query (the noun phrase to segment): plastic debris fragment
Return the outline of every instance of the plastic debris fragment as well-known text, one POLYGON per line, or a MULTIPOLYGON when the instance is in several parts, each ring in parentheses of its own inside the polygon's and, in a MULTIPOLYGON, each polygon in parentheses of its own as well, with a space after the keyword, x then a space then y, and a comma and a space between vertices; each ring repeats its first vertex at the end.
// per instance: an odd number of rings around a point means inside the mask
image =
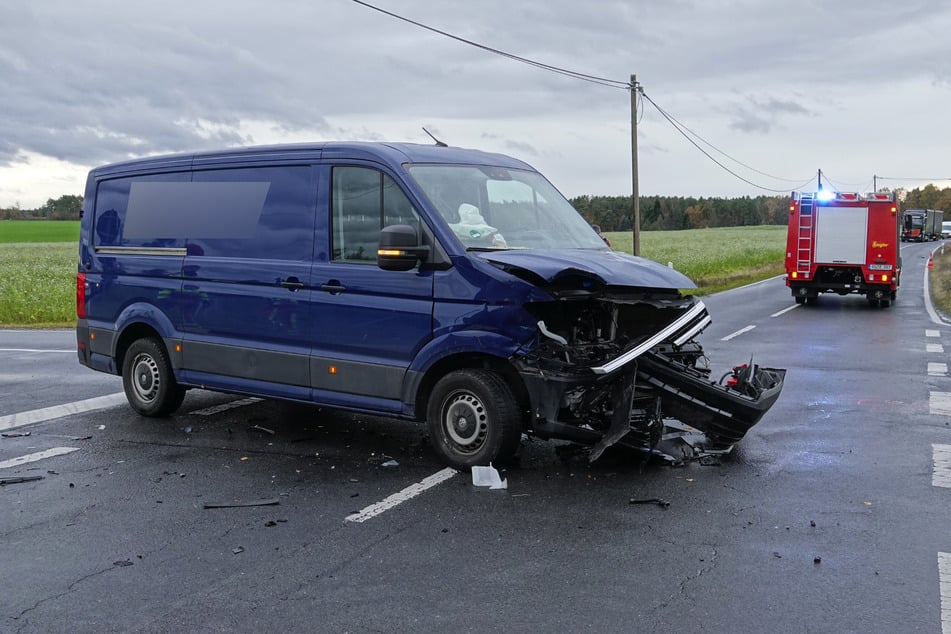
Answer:
POLYGON ((502 480, 498 471, 491 464, 488 466, 473 466, 471 469, 473 486, 489 487, 491 489, 507 489, 507 480, 502 480))

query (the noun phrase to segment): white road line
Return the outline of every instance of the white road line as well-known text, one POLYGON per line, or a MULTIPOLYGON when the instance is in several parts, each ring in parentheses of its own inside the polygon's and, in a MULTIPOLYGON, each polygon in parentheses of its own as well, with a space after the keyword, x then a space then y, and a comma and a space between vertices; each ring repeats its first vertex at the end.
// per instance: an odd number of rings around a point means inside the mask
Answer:
POLYGON ((940 337, 940 331, 931 329, 926 329, 925 335, 928 337, 935 338, 940 337))
POLYGON ((933 486, 940 487, 951 488, 951 445, 933 444, 933 486))
POLYGON ((942 344, 932 344, 928 343, 930 344, 926 344, 926 352, 931 353, 943 353, 944 349, 942 344))
POLYGON ((742 334, 752 330, 757 326, 754 325, 749 325, 725 337, 721 338, 721 341, 728 341, 742 334))
POLYGON ((948 372, 948 367, 946 363, 942 363, 928 362, 928 376, 947 376, 948 372))
POLYGON ((37 349, 15 348, 0 348, 0 352, 9 352, 32 353, 75 353, 75 350, 66 350, 44 349, 37 349))
POLYGON ((41 460, 51 457, 68 454, 79 450, 79 448, 65 447, 57 447, 51 449, 26 455, 0 462, 0 469, 8 468, 18 466, 24 464, 41 460))
POLYGON ((410 499, 452 477, 459 472, 451 468, 446 468, 399 492, 389 496, 383 500, 345 518, 345 521, 361 523, 410 499))
POLYGON ((777 312, 770 315, 770 317, 777 317, 782 315, 790 311, 800 307, 800 304, 795 304, 782 310, 777 312))
POLYGON ((113 394, 60 405, 3 416, 0 416, 0 431, 6 430, 55 419, 70 415, 110 408, 126 402, 125 394, 121 392, 113 394))
POLYGON ((246 398, 203 409, 190 412, 191 415, 208 416, 232 409, 233 409, 259 402, 263 399, 251 397, 252 398, 246 398))
POLYGON ((951 553, 938 552, 938 559, 939 587, 939 592, 941 603, 941 618, 942 634, 951 634, 951 553))
POLYGON ((937 415, 951 416, 951 393, 945 392, 929 392, 929 404, 930 414, 937 415))

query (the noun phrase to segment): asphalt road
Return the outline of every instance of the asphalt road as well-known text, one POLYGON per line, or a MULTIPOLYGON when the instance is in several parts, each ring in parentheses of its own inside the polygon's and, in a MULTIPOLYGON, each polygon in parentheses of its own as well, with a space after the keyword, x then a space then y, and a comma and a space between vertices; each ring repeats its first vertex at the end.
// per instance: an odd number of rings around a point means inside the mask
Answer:
POLYGON ((943 345, 951 346, 951 327, 930 317, 923 294, 928 244, 904 246, 905 271, 898 301, 888 309, 871 308, 859 297, 822 296, 817 306, 796 306, 780 278, 704 299, 715 321, 701 337, 716 375, 752 357, 759 364, 789 369, 780 402, 720 464, 689 463, 679 468, 640 463, 629 454, 614 451, 592 465, 557 442, 529 441, 519 466, 506 470, 507 490, 475 489, 468 474, 447 473, 427 445, 423 429, 408 423, 192 390, 178 416, 160 421, 139 419, 116 397, 122 381, 78 366, 72 331, 0 331, 0 431, 31 435, 0 438, 0 478, 42 476, 40 480, 0 487, 0 632, 485 632, 951 632, 951 415, 951 386, 943 345), (230 508, 205 508, 206 503, 277 503, 230 508), (630 499, 666 499, 670 506, 630 504, 630 499))

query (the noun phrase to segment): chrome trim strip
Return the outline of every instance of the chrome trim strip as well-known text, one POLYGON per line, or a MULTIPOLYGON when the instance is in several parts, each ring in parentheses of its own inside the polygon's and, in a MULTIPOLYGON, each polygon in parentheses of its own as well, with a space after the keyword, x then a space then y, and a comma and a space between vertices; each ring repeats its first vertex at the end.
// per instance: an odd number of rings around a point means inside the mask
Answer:
POLYGON ((686 313, 661 331, 640 344, 604 365, 590 368, 596 374, 607 374, 621 367, 687 326, 691 321, 706 310, 705 306, 702 301, 698 301, 696 305, 686 313))
POLYGON ((712 316, 707 315, 703 320, 684 334, 673 341, 674 345, 679 346, 688 341, 710 324, 712 320, 712 316))
POLYGON ((135 255, 158 256, 185 256, 187 252, 185 247, 132 247, 113 246, 109 247, 94 247, 95 253, 105 255, 135 255))

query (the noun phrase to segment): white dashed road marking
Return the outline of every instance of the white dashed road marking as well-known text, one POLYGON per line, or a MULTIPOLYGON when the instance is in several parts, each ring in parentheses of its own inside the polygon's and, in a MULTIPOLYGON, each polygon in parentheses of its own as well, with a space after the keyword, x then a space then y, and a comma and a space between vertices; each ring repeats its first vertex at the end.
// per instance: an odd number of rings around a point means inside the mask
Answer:
POLYGON ((940 331, 938 330, 930 329, 926 329, 925 333, 926 337, 935 338, 940 337, 940 331))
POLYGON ((941 618, 942 634, 951 634, 951 553, 939 552, 938 557, 939 591, 941 602, 941 618))
POLYGON ((795 304, 784 309, 770 315, 770 317, 777 317, 782 315, 790 311, 800 307, 800 304, 795 304))
POLYGON ((58 447, 15 458, 0 462, 0 469, 13 467, 28 463, 37 461, 56 456, 68 454, 79 450, 79 448, 65 447, 58 447))
POLYGON ((721 341, 728 341, 740 335, 752 330, 757 326, 754 325, 749 325, 727 336, 722 338, 721 341))
POLYGON ((928 343, 930 344, 926 344, 926 351, 930 353, 943 353, 944 351, 943 345, 939 344, 932 344, 928 343))
POLYGON ((401 503, 410 499, 452 477, 459 472, 451 468, 446 468, 399 492, 389 496, 383 500, 345 518, 345 521, 361 523, 394 507, 401 503))
POLYGON ((929 402, 930 414, 937 415, 951 416, 951 393, 945 392, 929 392, 929 402))
POLYGON ((951 445, 937 444, 933 444, 933 486, 951 488, 951 445))
POLYGON ((0 431, 12 429, 23 426, 55 419, 69 415, 105 409, 119 405, 126 402, 125 394, 121 392, 113 394, 60 405, 3 416, 0 416, 0 431))
POLYGON ((946 363, 942 363, 928 362, 928 372, 929 376, 947 376, 948 372, 948 367, 946 363))

